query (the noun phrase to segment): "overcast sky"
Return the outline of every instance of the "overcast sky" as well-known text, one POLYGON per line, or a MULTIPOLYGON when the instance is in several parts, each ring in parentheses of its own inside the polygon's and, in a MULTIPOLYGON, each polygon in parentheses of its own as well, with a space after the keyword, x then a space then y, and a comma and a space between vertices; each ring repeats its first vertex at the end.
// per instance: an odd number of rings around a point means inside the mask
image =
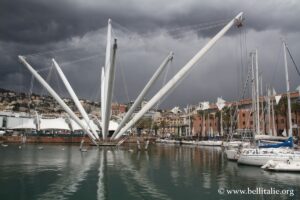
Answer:
MULTIPOLYGON (((54 69, 49 75, 51 67, 50 59, 55 58, 62 68, 79 97, 94 100, 100 100, 100 67, 104 65, 107 24, 108 17, 112 19, 113 35, 118 38, 117 64, 114 97, 114 101, 123 103, 134 100, 157 68, 170 51, 174 52, 174 59, 147 96, 148 100, 191 58, 232 18, 243 10, 245 19, 243 28, 239 29, 233 27, 196 65, 194 69, 162 103, 163 107, 183 106, 189 104, 196 104, 201 101, 215 102, 217 98, 221 96, 228 101, 239 99, 241 95, 242 82, 246 80, 249 63, 249 53, 257 48, 259 65, 263 81, 263 89, 268 84, 275 88, 276 92, 285 92, 285 86, 282 43, 281 38, 285 39, 296 63, 300 67, 300 0, 249 0, 245 1, 237 0, 187 0, 177 1, 167 0, 163 1, 155 0, 144 1, 134 0, 50 0, 0 0, 0 87, 29 93, 30 89, 31 76, 25 67, 18 62, 17 55, 26 55, 28 60, 35 69, 47 69, 40 72, 49 82, 58 93, 64 96, 68 96, 54 69)), ((295 90, 300 83, 300 79, 289 58, 289 66, 291 90, 295 90)), ((36 80, 33 84, 33 91, 40 93, 43 91, 36 80)), ((246 97, 250 97, 247 89, 246 97)))

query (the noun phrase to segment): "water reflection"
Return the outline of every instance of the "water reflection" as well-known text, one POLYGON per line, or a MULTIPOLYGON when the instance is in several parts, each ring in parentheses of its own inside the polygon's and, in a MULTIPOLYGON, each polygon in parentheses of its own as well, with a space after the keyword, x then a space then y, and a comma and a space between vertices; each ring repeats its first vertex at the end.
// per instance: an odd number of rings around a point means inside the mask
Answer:
MULTIPOLYGON (((291 188, 300 192, 300 175, 296 174, 267 172, 255 167, 239 166, 234 162, 228 162, 225 158, 221 148, 171 145, 161 145, 153 146, 147 151, 128 151, 131 147, 125 147, 120 149, 106 148, 93 148, 85 153, 81 153, 76 146, 65 146, 63 152, 61 146, 44 146, 44 151, 38 151, 36 145, 26 145, 21 151, 12 145, 4 150, 0 148, 0 155, 2 159, 0 163, 0 197, 4 199, 94 199, 102 200, 107 199, 213 199, 222 199, 223 197, 217 194, 217 188, 242 189, 259 187, 285 189, 291 188), (18 187, 19 194, 13 191, 18 187)), ((242 197, 237 195, 229 197, 236 200, 242 197)), ((258 199, 269 199, 264 196, 254 196, 258 199)), ((281 196, 282 200, 287 197, 281 196)), ((297 192, 295 197, 299 198, 297 192)))
POLYGON ((97 199, 100 200, 104 200, 105 198, 104 175, 104 166, 105 168, 104 163, 105 155, 104 151, 101 151, 100 161, 99 168, 99 172, 98 177, 99 179, 97 185, 98 189, 97 190, 97 199))
POLYGON ((148 169, 149 165, 149 157, 148 152, 138 152, 132 155, 125 151, 118 151, 116 157, 115 162, 119 168, 123 170, 119 171, 121 177, 131 195, 140 199, 147 197, 153 199, 171 199, 167 195, 162 192, 147 176, 148 169))
POLYGON ((77 192, 78 189, 81 182, 86 179, 87 174, 91 167, 97 160, 96 153, 91 153, 89 154, 78 151, 79 153, 80 154, 75 157, 71 154, 68 158, 65 167, 68 170, 63 170, 61 173, 59 178, 53 183, 49 185, 48 190, 44 193, 38 196, 38 199, 44 200, 45 199, 67 199, 67 196, 73 193, 77 192))

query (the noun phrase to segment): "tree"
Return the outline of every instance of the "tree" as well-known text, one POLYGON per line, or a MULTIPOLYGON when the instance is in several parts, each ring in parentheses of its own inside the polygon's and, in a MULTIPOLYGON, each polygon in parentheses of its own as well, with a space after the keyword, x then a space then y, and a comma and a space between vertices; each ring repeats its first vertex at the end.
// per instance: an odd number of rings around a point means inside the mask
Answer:
POLYGON ((285 122, 286 130, 288 130, 288 122, 287 124, 288 118, 287 111, 288 107, 287 102, 287 97, 285 96, 283 97, 282 97, 278 104, 274 107, 275 112, 277 121, 277 133, 278 131, 278 125, 279 121, 278 119, 278 115, 281 116, 285 116, 285 122))
POLYGON ((299 110, 300 112, 300 103, 296 101, 291 103, 291 109, 293 113, 294 111, 295 118, 295 122, 293 123, 297 124, 297 135, 299 135, 298 132, 298 115, 297 117, 299 110))
POLYGON ((224 107, 223 110, 223 118, 224 130, 227 130, 227 134, 230 126, 230 122, 231 108, 229 107, 224 107))

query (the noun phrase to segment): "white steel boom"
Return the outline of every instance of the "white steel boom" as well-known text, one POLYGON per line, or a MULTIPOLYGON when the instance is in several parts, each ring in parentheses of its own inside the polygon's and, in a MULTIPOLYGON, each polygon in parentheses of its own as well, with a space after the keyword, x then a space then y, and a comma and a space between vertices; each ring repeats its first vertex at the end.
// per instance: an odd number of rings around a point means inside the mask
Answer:
POLYGON ((89 136, 93 143, 97 145, 96 139, 94 136, 86 127, 75 114, 65 103, 59 96, 44 79, 36 72, 30 64, 26 61, 24 57, 19 55, 18 57, 19 59, 24 65, 35 77, 45 88, 51 95, 62 107, 70 116, 87 134, 89 136))
POLYGON ((104 128, 104 121, 105 115, 104 117, 105 111, 104 113, 105 105, 105 100, 104 96, 105 90, 105 71, 104 67, 102 67, 101 76, 101 124, 102 130, 101 128, 102 132, 102 138, 105 139, 105 137, 103 133, 104 129, 103 126, 104 128))
POLYGON ((70 84, 65 75, 58 64, 53 57, 52 62, 53 62, 55 67, 67 90, 74 102, 76 106, 86 123, 89 127, 93 134, 95 138, 99 139, 99 137, 96 131, 92 125, 87 113, 86 112, 83 107, 73 89, 70 84))
POLYGON ((115 74, 115 60, 117 45, 117 41, 115 38, 113 48, 113 54, 111 58, 111 50, 112 52, 111 43, 111 36, 112 34, 111 21, 109 18, 108 23, 107 40, 106 53, 105 68, 104 72, 105 76, 104 80, 104 91, 103 95, 104 105, 103 109, 101 109, 103 113, 102 124, 102 133, 104 140, 108 134, 109 120, 110 122, 111 112, 111 107, 113 91, 115 74))
POLYGON ((104 96, 105 100, 105 110, 104 117, 105 119, 103 124, 104 128, 104 132, 102 133, 104 136, 104 138, 109 135, 108 134, 109 123, 111 115, 111 108, 113 92, 114 87, 115 69, 115 61, 117 46, 117 41, 116 38, 113 47, 113 53, 112 58, 109 69, 109 73, 108 74, 105 78, 107 85, 106 91, 106 95, 104 96))
POLYGON ((117 129, 112 136, 112 139, 116 136, 121 129, 128 121, 137 107, 138 107, 149 90, 152 85, 153 85, 160 75, 167 65, 169 61, 171 61, 173 58, 173 52, 170 52, 168 56, 164 59, 162 63, 153 75, 144 88, 134 102, 134 103, 130 108, 120 123, 117 129))
POLYGON ((108 75, 110 66, 111 56, 111 19, 108 20, 107 37, 106 51, 105 58, 104 73, 103 75, 104 79, 102 80, 102 84, 101 89, 103 89, 103 92, 101 92, 101 100, 104 102, 101 102, 101 106, 102 126, 102 135, 103 139, 105 139, 107 130, 105 127, 109 122, 106 122, 107 116, 108 114, 106 108, 107 95, 108 75))
POLYGON ((191 59, 170 81, 142 108, 132 119, 132 120, 127 123, 117 135, 115 138, 117 139, 122 135, 138 121, 146 112, 150 109, 161 99, 168 94, 169 90, 170 91, 177 86, 179 82, 183 79, 192 68, 197 61, 216 43, 218 39, 219 39, 235 24, 240 25, 240 23, 242 19, 242 15, 243 13, 241 12, 232 20, 216 35, 191 59))

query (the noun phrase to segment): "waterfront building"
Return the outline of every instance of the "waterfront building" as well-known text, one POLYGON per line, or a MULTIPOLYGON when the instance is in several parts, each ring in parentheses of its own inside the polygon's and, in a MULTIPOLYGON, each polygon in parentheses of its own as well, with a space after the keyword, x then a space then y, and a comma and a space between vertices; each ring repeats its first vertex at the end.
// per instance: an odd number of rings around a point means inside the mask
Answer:
POLYGON ((155 118, 155 122, 158 128, 158 132, 157 130, 158 135, 163 137, 172 136, 181 136, 185 135, 185 129, 186 125, 184 123, 184 116, 179 113, 175 113, 171 111, 164 111, 166 112, 162 112, 161 115, 155 118))
MULTIPOLYGON (((253 130, 253 118, 252 103, 251 99, 244 99, 237 102, 226 102, 227 107, 222 110, 223 114, 223 123, 224 133, 227 134, 231 131, 231 121, 230 116, 233 118, 232 121, 233 130, 241 131, 253 130), (235 109, 237 104, 239 108, 236 112, 235 109)), ((282 97, 278 105, 275 105, 275 99, 271 97, 271 101, 274 101, 274 125, 272 120, 268 121, 268 114, 266 111, 266 106, 264 102, 264 97, 260 97, 260 102, 265 105, 260 111, 260 132, 263 134, 276 135, 280 136, 286 130, 288 130, 287 113, 286 94, 281 94, 282 97), (268 123, 270 123, 271 131, 268 130, 268 123), (274 132, 273 127, 276 127, 274 132)), ((193 114, 192 121, 192 135, 197 136, 201 135, 202 137, 215 136, 220 136, 220 112, 217 108, 215 104, 210 104, 210 109, 203 111, 198 111, 193 114)), ((300 110, 299 93, 297 92, 290 93, 292 105, 292 118, 293 136, 300 136, 299 130, 300 124, 300 110)))

